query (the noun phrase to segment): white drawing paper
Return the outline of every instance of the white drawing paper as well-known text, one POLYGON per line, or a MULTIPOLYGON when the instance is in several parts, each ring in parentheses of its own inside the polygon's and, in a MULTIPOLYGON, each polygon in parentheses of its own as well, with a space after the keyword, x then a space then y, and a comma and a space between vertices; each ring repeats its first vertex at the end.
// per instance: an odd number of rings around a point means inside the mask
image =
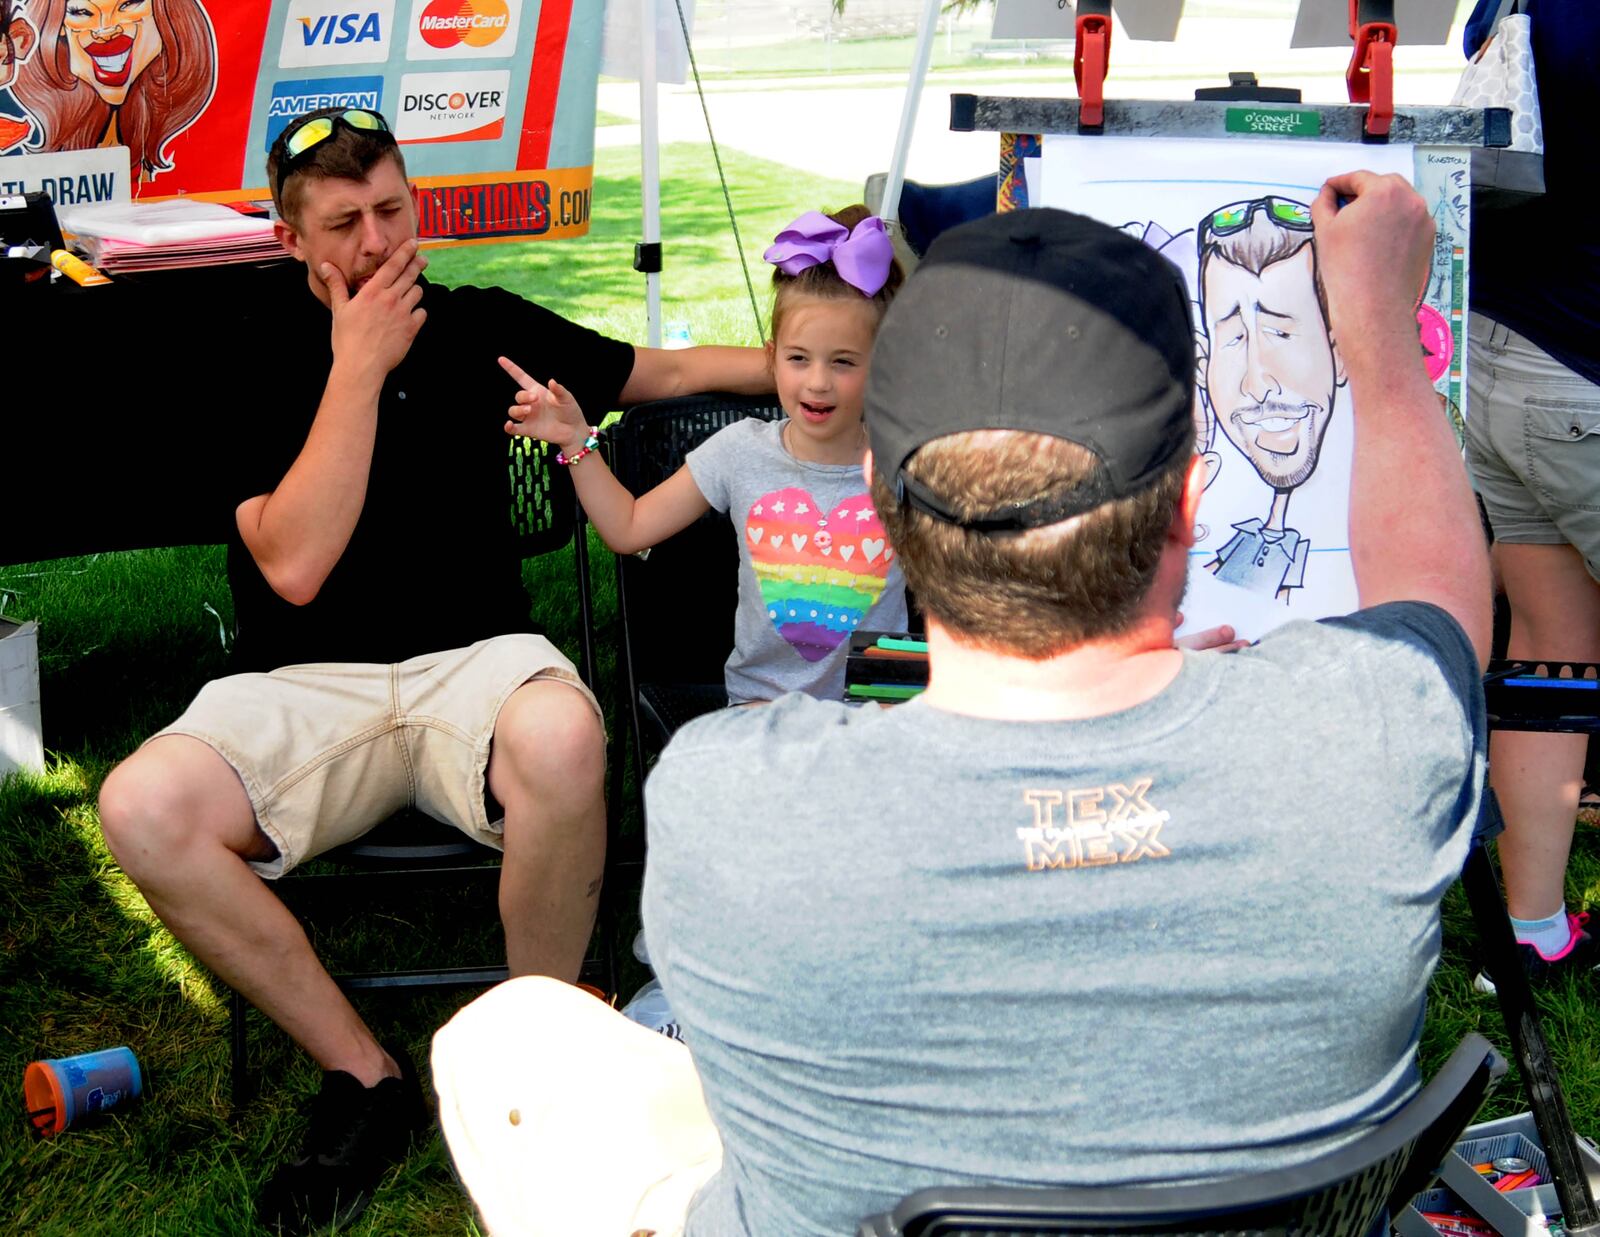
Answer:
POLYGON ((1198 389, 1195 410, 1199 446, 1211 478, 1201 504, 1184 608, 1187 631, 1229 622, 1248 640, 1290 620, 1350 612, 1358 606, 1347 533, 1353 429, 1349 386, 1322 306, 1309 208, 1329 175, 1362 169, 1414 178, 1412 146, 1321 142, 1050 136, 1044 140, 1041 204, 1070 209, 1119 227, 1161 251, 1182 271, 1190 290, 1196 333, 1198 389))

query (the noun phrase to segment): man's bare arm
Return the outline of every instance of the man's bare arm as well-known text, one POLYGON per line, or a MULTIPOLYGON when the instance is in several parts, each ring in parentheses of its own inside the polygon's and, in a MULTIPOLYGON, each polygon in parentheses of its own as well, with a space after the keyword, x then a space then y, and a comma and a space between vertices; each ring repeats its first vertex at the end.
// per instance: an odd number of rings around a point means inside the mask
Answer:
POLYGON ((620 397, 624 406, 703 391, 722 391, 747 394, 772 393, 774 387, 766 352, 758 348, 704 346, 694 348, 671 350, 636 347, 634 367, 620 397))
POLYGON ((1365 608, 1396 600, 1428 601, 1448 611, 1460 622, 1483 663, 1489 655, 1492 623, 1489 566, 1477 509, 1458 445, 1423 366, 1414 306, 1428 272, 1434 232, 1425 202, 1400 176, 1357 172, 1329 179, 1313 206, 1318 261, 1327 292, 1333 334, 1346 370, 1355 411, 1355 436, 1350 505, 1350 542, 1360 605, 1365 608))
POLYGON ((241 537, 272 589, 293 604, 302 605, 314 599, 345 549, 363 508, 376 433, 379 397, 385 377, 405 355, 425 317, 417 278, 426 264, 414 241, 407 241, 352 298, 338 270, 326 265, 320 272, 332 298, 334 360, 320 405, 303 449, 274 491, 244 501, 235 514, 241 537))

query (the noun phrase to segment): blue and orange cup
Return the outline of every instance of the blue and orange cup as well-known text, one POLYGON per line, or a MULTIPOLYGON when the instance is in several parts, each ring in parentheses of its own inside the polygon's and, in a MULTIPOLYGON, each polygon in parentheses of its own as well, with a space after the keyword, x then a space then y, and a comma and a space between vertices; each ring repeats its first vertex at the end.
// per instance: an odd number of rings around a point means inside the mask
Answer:
POLYGON ((93 1114, 102 1112, 140 1096, 143 1089, 142 1071, 132 1049, 123 1046, 64 1058, 35 1060, 26 1067, 24 1078, 24 1099, 30 1123, 41 1136, 52 1137, 93 1114))

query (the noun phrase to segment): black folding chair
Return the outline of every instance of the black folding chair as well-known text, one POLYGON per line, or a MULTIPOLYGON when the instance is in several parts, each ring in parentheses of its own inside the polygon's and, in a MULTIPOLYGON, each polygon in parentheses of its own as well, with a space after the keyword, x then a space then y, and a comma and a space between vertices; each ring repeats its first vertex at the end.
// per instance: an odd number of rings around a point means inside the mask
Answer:
MULTIPOLYGON (((459 891, 466 912, 496 921, 500 852, 479 843, 458 830, 408 808, 356 840, 320 856, 312 873, 293 872, 272 884, 289 908, 307 922, 333 905, 402 905, 425 889, 431 895, 459 891)), ((580 674, 593 691, 597 685, 587 541, 581 511, 566 471, 553 466, 553 448, 526 438, 511 438, 507 455, 508 515, 516 530, 520 557, 528 559, 572 549, 579 622, 580 674)), ((509 978, 506 966, 445 964, 431 967, 334 974, 335 981, 346 991, 461 988, 492 985, 509 978)), ((231 999, 231 1074, 235 1103, 244 1097, 247 1079, 245 1000, 236 990, 231 999)), ((586 967, 599 966, 611 991, 616 988, 616 965, 609 932, 599 932, 586 967)))
POLYGON ((1367 1237, 1389 1216, 1397 1216, 1431 1181, 1450 1149, 1476 1113, 1491 1084, 1505 1072, 1505 1063, 1481 1036, 1467 1035, 1431 1082, 1389 1118, 1347 1146, 1303 1165, 1196 1185, 1050 1189, 1010 1187, 925 1189, 907 1196, 893 1211, 862 1220, 858 1237, 999 1237, 1003 1234, 1203 1234, 1220 1237, 1303 1234, 1307 1237, 1367 1237))
MULTIPOLYGON (((921 258, 938 235, 952 226, 994 213, 997 205, 998 174, 987 174, 968 181, 949 184, 929 185, 908 179, 904 181, 898 209, 898 221, 902 235, 915 256, 921 258)), ((864 203, 875 213, 880 213, 887 179, 886 173, 876 173, 868 178, 864 191, 864 203)))
MULTIPOLYGON (((636 803, 643 823, 643 780, 649 762, 684 722, 727 705, 722 669, 733 647, 738 565, 735 531, 727 515, 711 511, 682 532, 639 555, 617 555, 617 591, 622 637, 618 716, 628 718, 628 735, 634 759, 636 803)), ((610 433, 610 464, 616 476, 634 495, 641 495, 677 472, 690 450, 726 426, 750 416, 773 422, 784 415, 775 398, 709 394, 656 401, 630 408, 610 433)), ((612 760, 612 803, 621 802, 624 753, 618 750, 612 760)), ((618 860, 636 865, 642 860, 642 836, 618 860)))

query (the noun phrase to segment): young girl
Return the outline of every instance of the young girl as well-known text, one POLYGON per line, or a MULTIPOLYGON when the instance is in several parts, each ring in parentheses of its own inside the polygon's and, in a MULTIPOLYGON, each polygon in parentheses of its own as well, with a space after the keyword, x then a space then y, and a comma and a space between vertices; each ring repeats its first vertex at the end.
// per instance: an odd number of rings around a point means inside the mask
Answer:
POLYGON ((880 319, 903 277, 882 222, 858 204, 831 216, 809 211, 783 230, 763 256, 777 268, 768 357, 784 419, 774 423, 751 418, 727 426, 690 453, 683 468, 649 493, 635 499, 592 451, 596 433, 568 391, 553 381, 543 386, 503 357, 500 363, 523 388, 509 414, 506 431, 557 445, 589 519, 613 552, 633 553, 673 536, 710 508, 729 513, 738 535, 741 561, 734 650, 724 667, 730 704, 766 701, 796 689, 826 699, 842 699, 850 632, 856 629, 903 631, 907 621, 903 581, 860 470, 868 442, 862 418, 869 355, 880 319))

